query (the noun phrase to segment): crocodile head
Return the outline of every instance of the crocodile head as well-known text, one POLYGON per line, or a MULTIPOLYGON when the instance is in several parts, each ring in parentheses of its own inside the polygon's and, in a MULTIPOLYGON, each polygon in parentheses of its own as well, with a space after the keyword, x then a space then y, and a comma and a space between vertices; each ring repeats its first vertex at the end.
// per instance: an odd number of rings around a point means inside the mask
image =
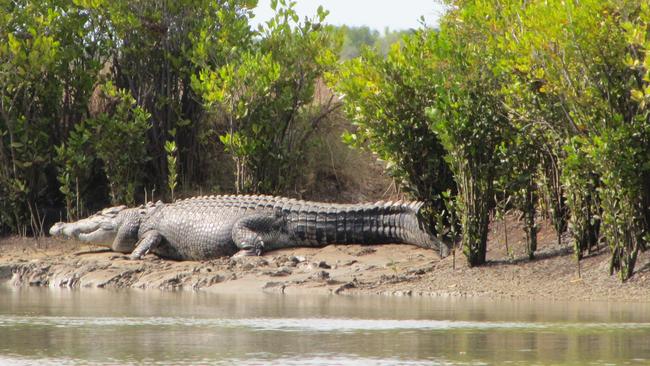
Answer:
POLYGON ((97 245, 110 247, 112 250, 125 253, 131 252, 134 248, 138 240, 138 230, 143 217, 149 214, 159 203, 154 204, 150 203, 145 206, 141 206, 136 208, 128 208, 125 206, 117 206, 104 209, 87 218, 68 223, 63 222, 59 222, 53 225, 50 229, 50 235, 72 238, 85 242, 97 245))

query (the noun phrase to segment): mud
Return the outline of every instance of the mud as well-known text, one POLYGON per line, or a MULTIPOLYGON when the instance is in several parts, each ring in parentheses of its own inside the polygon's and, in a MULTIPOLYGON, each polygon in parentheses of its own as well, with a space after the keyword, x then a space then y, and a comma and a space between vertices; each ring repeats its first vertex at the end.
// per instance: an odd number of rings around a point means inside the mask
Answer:
POLYGON ((378 294, 404 296, 457 296, 501 298, 584 300, 650 301, 650 251, 641 254, 634 277, 623 284, 616 276, 608 276, 609 252, 604 246, 581 261, 579 272, 567 238, 559 245, 549 224, 540 223, 538 258, 529 262, 523 252, 523 230, 515 217, 509 216, 509 246, 506 252, 504 236, 497 222, 490 234, 487 266, 469 268, 461 253, 442 259, 433 251, 406 245, 333 245, 322 248, 297 248, 274 251, 258 257, 225 258, 199 262, 180 262, 165 260, 149 255, 138 261, 129 260, 127 256, 77 242, 51 238, 32 238, 10 237, 0 239, 0 281, 15 286, 39 286, 81 288, 124 288, 232 292, 320 293, 331 294, 378 294))

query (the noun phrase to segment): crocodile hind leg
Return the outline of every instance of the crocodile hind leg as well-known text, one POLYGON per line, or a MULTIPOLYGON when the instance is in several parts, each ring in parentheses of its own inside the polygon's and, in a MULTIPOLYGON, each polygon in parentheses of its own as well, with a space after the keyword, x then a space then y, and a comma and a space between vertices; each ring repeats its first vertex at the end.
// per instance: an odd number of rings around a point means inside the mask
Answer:
POLYGON ((262 254, 266 246, 272 242, 274 243, 281 239, 286 231, 284 219, 279 215, 270 213, 268 214, 255 214, 248 216, 242 218, 235 223, 232 230, 232 237, 235 244, 240 250, 235 256, 258 256, 262 254))
POLYGON ((161 234, 157 231, 153 230, 145 233, 141 240, 137 243, 135 249, 131 252, 130 259, 140 259, 149 252, 157 246, 160 242, 162 238, 161 234))

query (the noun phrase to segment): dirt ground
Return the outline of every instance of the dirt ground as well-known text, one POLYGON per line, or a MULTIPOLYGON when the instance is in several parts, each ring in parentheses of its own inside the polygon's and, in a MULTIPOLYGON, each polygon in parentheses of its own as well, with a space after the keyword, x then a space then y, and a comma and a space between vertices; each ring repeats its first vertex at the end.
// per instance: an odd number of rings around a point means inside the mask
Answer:
POLYGON ((650 251, 641 254, 633 278, 622 284, 618 277, 608 275, 609 255, 608 248, 603 247, 580 262, 580 275, 567 237, 559 246, 552 228, 546 223, 540 222, 539 248, 536 260, 528 261, 523 252, 524 235, 519 222, 511 215, 507 220, 510 255, 506 251, 502 223, 493 224, 488 245, 488 265, 469 269, 462 254, 457 252, 454 265, 453 255, 442 259, 435 252, 407 245, 331 245, 324 248, 296 248, 269 252, 260 257, 225 258, 200 262, 180 262, 163 260, 149 254, 143 260, 132 261, 122 254, 105 251, 101 247, 87 246, 75 241, 46 238, 39 239, 15 237, 0 238, 0 282, 8 282, 15 286, 130 288, 174 290, 198 290, 220 292, 254 292, 352 294, 378 294, 404 296, 458 296, 500 298, 639 301, 650 302, 650 251))

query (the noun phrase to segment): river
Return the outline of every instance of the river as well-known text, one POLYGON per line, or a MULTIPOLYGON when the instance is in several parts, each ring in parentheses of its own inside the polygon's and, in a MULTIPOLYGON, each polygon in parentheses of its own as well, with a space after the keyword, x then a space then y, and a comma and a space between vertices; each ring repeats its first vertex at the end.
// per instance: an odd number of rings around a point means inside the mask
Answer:
POLYGON ((473 299, 423 298, 397 298, 372 296, 261 295, 226 295, 198 292, 181 292, 42 289, 0 286, 0 365, 23 365, 144 364, 167 365, 195 364, 280 365, 390 365, 581 364, 650 364, 650 303, 548 302, 473 299))

